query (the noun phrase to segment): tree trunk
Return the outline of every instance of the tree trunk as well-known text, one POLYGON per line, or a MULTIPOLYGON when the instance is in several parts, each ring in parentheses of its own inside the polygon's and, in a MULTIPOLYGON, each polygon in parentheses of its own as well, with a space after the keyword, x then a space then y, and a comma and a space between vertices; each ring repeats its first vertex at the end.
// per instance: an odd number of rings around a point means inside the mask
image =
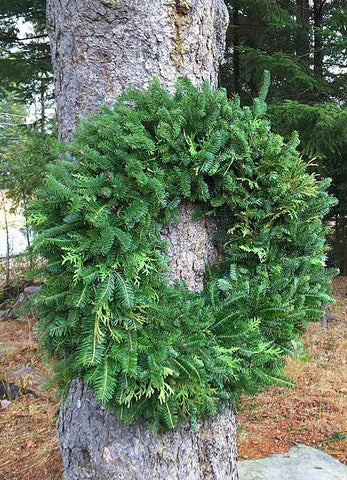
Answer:
POLYGON ((310 9, 309 0, 296 0, 296 13, 298 28, 295 36, 296 54, 302 64, 309 68, 310 64, 310 9))
POLYGON ((314 4, 313 8, 314 12, 314 73, 319 77, 323 77, 323 57, 324 59, 323 48, 322 35, 320 30, 322 26, 323 14, 324 0, 314 0, 314 4))
POLYGON ((142 421, 136 421, 128 426, 116 418, 112 410, 107 410, 103 404, 95 401, 93 392, 85 387, 81 381, 73 380, 68 399, 59 416, 59 432, 67 480, 111 480, 115 479, 134 480, 234 480, 238 478, 236 468, 235 434, 236 428, 234 413, 229 409, 222 415, 204 422, 196 432, 189 426, 176 428, 171 432, 162 434, 150 432, 142 421))
POLYGON ((233 71, 234 89, 234 93, 241 95, 240 69, 240 50, 239 52, 240 44, 240 36, 239 27, 240 29, 239 20, 239 4, 238 0, 233 2, 232 13, 233 37, 233 71))
POLYGON ((11 261, 11 252, 10 243, 9 230, 7 212, 6 205, 6 201, 4 198, 4 203, 3 210, 5 223, 6 243, 6 270, 5 285, 7 288, 10 284, 11 261))
MULTIPOLYGON (((162 85, 172 91, 177 77, 188 76, 197 86, 205 79, 209 79, 213 88, 217 86, 218 66, 223 57, 228 16, 223 0, 59 0, 47 0, 47 10, 54 71, 59 135, 64 141, 70 138, 81 116, 99 108, 104 103, 110 103, 129 86, 146 89, 154 76, 158 77, 162 85)), ((236 430, 234 413, 230 409, 223 415, 202 423, 197 432, 188 426, 178 428, 167 434, 151 433, 143 422, 138 421, 129 426, 119 421, 111 411, 107 410, 81 382, 76 380, 72 383, 67 401, 62 406, 59 417, 58 428, 65 471, 66 480, 98 479, 161 480, 237 480, 236 453, 236 430)), ((219 255, 212 238, 215 227, 214 220, 205 218, 192 222, 194 207, 190 202, 182 202, 179 211, 181 222, 166 227, 161 234, 169 243, 169 265, 171 269, 171 281, 182 279, 192 291, 202 291, 205 267, 219 255)))
POLYGON ((209 79, 213 87, 217 87, 217 77, 219 64, 223 57, 228 16, 227 9, 222 0, 61 0, 57 2, 53 0, 47 0, 47 17, 54 71, 58 124, 60 137, 65 140, 70 138, 80 116, 96 109, 104 103, 110 103, 129 86, 140 88, 148 88, 153 76, 157 76, 163 86, 172 90, 177 78, 185 75, 198 85, 205 79, 209 79))
POLYGON ((204 277, 206 265, 214 263, 218 258, 220 254, 218 249, 213 240, 216 224, 213 218, 206 216, 199 220, 191 221, 194 214, 194 206, 191 202, 183 201, 179 207, 179 214, 180 222, 177 224, 173 224, 163 229, 161 237, 168 242, 169 248, 168 247, 170 275, 169 286, 176 281, 184 281, 188 289, 192 291, 202 291, 204 286, 204 277))

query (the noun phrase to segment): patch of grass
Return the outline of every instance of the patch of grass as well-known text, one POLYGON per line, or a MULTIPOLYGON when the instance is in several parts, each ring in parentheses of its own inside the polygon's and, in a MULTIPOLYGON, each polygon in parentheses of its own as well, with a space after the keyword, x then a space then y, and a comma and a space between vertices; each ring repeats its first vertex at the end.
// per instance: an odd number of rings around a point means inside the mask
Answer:
POLYGON ((344 432, 338 431, 334 431, 332 435, 332 440, 337 441, 342 441, 347 440, 347 436, 344 432))

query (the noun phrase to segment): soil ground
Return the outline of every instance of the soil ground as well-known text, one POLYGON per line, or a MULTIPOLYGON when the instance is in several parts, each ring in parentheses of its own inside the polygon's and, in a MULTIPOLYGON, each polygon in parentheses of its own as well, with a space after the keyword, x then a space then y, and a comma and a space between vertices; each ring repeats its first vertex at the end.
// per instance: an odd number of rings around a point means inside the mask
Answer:
MULTIPOLYGON (((272 453, 287 451, 291 446, 302 443, 316 447, 334 456, 346 464, 347 440, 346 434, 347 388, 346 382, 347 374, 347 277, 338 277, 334 281, 336 303, 329 310, 338 318, 328 323, 326 334, 319 323, 310 325, 304 337, 304 348, 294 357, 286 358, 286 372, 296 386, 273 387, 253 397, 242 399, 238 415, 239 430, 238 441, 239 459, 264 457, 272 453)), ((59 404, 52 391, 41 392, 37 390, 36 395, 30 394, 20 396, 6 408, 0 409, 0 480, 57 480, 62 478, 62 466, 55 426, 59 404)), ((34 333, 35 319, 22 322, 14 320, 0 322, 0 377, 10 381, 12 372, 20 368, 30 366, 49 378, 49 368, 43 365, 37 350, 37 343, 34 333)), ((32 378, 22 378, 22 387, 30 388, 32 378)))
POLYGON ((328 308, 337 319, 328 323, 326 334, 320 323, 311 324, 303 337, 304 349, 295 357, 289 357, 286 361, 286 373, 295 383, 295 388, 281 387, 273 387, 253 397, 242 399, 241 409, 238 415, 238 447, 239 459, 259 458, 274 453, 283 452, 295 444, 305 444, 322 450, 334 456, 342 462, 347 463, 347 295, 347 277, 336 277, 334 281, 334 294, 336 302, 328 308))

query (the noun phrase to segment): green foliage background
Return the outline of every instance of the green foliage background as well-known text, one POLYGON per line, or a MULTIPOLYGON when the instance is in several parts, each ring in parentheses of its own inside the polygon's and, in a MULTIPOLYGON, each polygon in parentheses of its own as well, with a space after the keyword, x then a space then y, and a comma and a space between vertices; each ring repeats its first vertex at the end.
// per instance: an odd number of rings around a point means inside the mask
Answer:
POLYGON ((315 169, 323 177, 327 176, 333 179, 329 190, 339 201, 326 219, 334 228, 329 240, 332 250, 329 256, 329 263, 338 267, 342 275, 347 273, 347 209, 346 106, 347 77, 346 73, 347 31, 347 3, 342 0, 286 0, 225 0, 231 15, 227 36, 226 60, 221 68, 221 85, 227 89, 230 96, 236 93, 240 96, 242 104, 250 104, 259 90, 263 70, 270 70, 272 81, 267 99, 271 123, 273 131, 281 134, 287 140, 293 130, 298 131, 300 139, 299 149, 307 162, 314 156, 316 165, 315 169))
MULTIPOLYGON (((0 94, 14 88, 22 102, 29 103, 37 102, 37 96, 41 97, 39 102, 44 102, 53 96, 51 86, 53 78, 49 44, 46 29, 46 0, 1 0, 0 5, 0 94), (20 28, 20 23, 25 24, 26 28, 20 28)), ((45 106, 41 105, 42 109, 40 123, 44 125, 45 106)))
MULTIPOLYGON (((329 239, 333 250, 329 255, 329 263, 339 267, 341 274, 347 273, 347 174, 345 122, 346 108, 346 80, 347 14, 346 1, 340 0, 225 0, 230 16, 227 38, 226 56, 220 72, 220 85, 227 89, 229 98, 238 93, 242 104, 250 105, 259 90, 263 71, 271 70, 272 82, 267 99, 273 132, 282 134, 286 141, 293 130, 299 131, 300 141, 299 149, 307 162, 314 155, 317 159, 319 173, 333 180, 329 191, 338 198, 339 204, 331 210, 327 221, 336 226, 329 239)), ((16 91, 24 103, 36 103, 37 125, 41 131, 47 131, 47 120, 52 94, 52 71, 46 27, 46 0, 2 0, 0 7, 0 92, 16 91), (26 29, 20 28, 22 21, 27 22, 26 29)))
POLYGON ((291 350, 293 342, 309 321, 321 318, 323 304, 330 300, 327 288, 332 273, 325 269, 325 228, 321 220, 335 202, 326 192, 329 181, 319 181, 309 173, 296 148, 298 141, 296 135, 286 144, 281 136, 271 133, 268 121, 264 118, 266 93, 269 82, 268 77, 252 107, 241 108, 238 99, 229 101, 224 90, 212 91, 206 82, 201 92, 185 79, 178 81, 175 95, 171 96, 155 82, 148 92, 128 91, 110 108, 83 121, 65 156, 50 167, 50 174, 32 206, 32 222, 37 233, 35 248, 47 261, 44 273, 46 279, 39 296, 40 338, 45 351, 55 360, 58 380, 65 387, 73 377, 80 376, 96 391, 97 398, 109 404, 124 421, 140 417, 149 421, 153 428, 166 429, 219 411, 224 404, 233 402, 241 392, 251 393, 282 378, 283 354, 291 350), (219 226, 216 241, 222 253, 221 260, 208 270, 206 286, 202 293, 189 292, 183 283, 168 287, 167 246, 159 234, 164 225, 177 221, 177 207, 184 198, 195 203, 198 214, 215 216, 219 226))

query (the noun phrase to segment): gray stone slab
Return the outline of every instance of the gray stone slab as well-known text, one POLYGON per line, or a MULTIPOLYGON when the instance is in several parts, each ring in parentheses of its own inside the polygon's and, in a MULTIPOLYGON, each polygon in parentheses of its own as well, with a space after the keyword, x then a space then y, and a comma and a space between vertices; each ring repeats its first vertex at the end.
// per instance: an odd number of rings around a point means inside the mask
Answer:
POLYGON ((306 446, 292 447, 286 454, 276 454, 266 458, 251 460, 239 461, 239 479, 242 480, 347 480, 347 467, 329 455, 319 450, 306 446))

